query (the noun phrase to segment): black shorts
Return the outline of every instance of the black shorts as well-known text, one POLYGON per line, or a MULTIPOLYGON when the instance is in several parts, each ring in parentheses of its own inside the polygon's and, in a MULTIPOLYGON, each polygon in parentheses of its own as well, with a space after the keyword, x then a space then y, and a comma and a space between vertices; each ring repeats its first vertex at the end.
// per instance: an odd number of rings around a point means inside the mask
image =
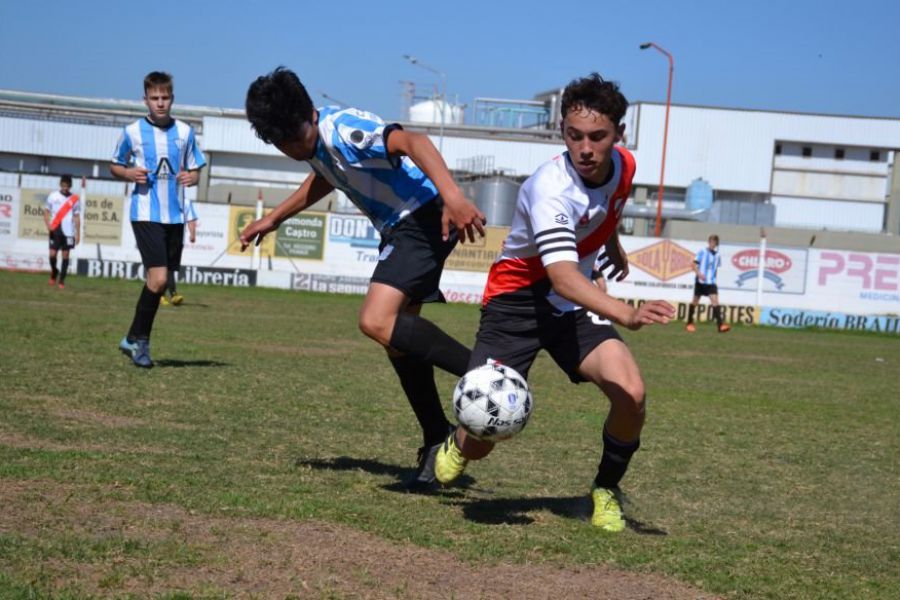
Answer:
POLYGON ((66 251, 75 247, 75 240, 74 236, 67 236, 63 233, 61 225, 49 233, 49 246, 50 250, 61 250, 66 251))
POLYGON ((455 229, 451 226, 449 239, 445 242, 441 238, 442 200, 438 197, 418 209, 387 231, 382 233, 378 261, 370 281, 388 285, 402 291, 414 304, 445 301, 439 285, 445 261, 457 243, 458 239, 455 229))
POLYGON ((695 280, 694 293, 695 298, 696 297, 716 295, 718 294, 717 284, 705 284, 695 280))
POLYGON ((564 313, 560 315, 549 313, 540 315, 507 313, 494 310, 489 307, 482 311, 480 324, 468 369, 482 365, 490 358, 514 369, 527 379, 529 370, 539 350, 545 349, 573 383, 579 383, 586 380, 577 372, 582 362, 600 344, 611 339, 622 339, 610 322, 584 309, 564 313))
POLYGON ((145 221, 132 221, 132 227, 144 268, 148 269, 152 267, 166 267, 170 270, 179 270, 182 252, 184 244, 184 224, 167 224, 145 221))

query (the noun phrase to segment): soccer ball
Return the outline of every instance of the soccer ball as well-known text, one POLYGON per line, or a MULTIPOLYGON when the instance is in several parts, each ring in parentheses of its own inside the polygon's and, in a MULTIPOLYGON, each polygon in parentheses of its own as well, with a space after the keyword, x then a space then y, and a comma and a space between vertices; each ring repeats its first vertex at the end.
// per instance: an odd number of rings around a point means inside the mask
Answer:
POLYGON ((453 393, 453 409, 459 424, 468 432, 479 439, 491 441, 498 441, 510 438, 523 429, 527 423, 533 408, 533 400, 527 384, 523 377, 512 368, 493 362, 489 362, 468 372, 459 381, 453 393))

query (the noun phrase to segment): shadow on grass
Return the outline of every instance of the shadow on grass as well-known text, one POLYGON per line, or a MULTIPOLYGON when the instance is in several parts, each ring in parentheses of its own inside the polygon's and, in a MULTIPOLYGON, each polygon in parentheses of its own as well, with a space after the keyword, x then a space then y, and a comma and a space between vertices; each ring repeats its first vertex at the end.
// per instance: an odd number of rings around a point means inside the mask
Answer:
POLYGON ((167 359, 154 360, 154 367, 163 368, 176 368, 199 367, 222 367, 229 366, 229 363, 212 360, 189 360, 167 359))
MULTIPOLYGON (((439 493, 444 496, 462 497, 461 491, 450 490, 443 488, 438 484, 422 485, 411 487, 407 485, 407 480, 414 474, 414 469, 410 467, 402 467, 373 460, 342 456, 324 459, 316 458, 312 459, 304 458, 295 459, 295 466, 306 466, 318 470, 349 471, 362 471, 375 475, 386 475, 395 478, 395 482, 379 486, 388 491, 430 495, 439 493)), ((462 475, 454 484, 454 488, 469 488, 476 480, 466 475, 462 475)))
MULTIPOLYGON (((527 514, 534 511, 548 511, 560 517, 589 521, 592 513, 593 507, 590 497, 584 495, 568 497, 508 498, 482 499, 472 499, 456 503, 462 507, 464 516, 468 519, 477 523, 497 525, 526 525, 535 521, 527 514)), ((669 534, 664 530, 626 516, 626 523, 629 529, 640 535, 665 536, 669 534)))

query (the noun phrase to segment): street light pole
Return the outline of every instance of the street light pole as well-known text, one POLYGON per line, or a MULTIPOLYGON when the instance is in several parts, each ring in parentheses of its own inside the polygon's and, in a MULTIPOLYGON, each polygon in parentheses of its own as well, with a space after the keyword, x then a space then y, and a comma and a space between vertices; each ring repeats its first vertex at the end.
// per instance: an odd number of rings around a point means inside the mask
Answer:
POLYGON ((669 66, 664 131, 660 175, 660 180, 658 192, 656 221, 655 226, 655 237, 659 237, 661 233, 661 221, 662 205, 664 190, 664 181, 666 154, 667 139, 671 99, 671 95, 674 67, 674 60, 672 55, 666 50, 651 41, 640 45, 640 49, 644 50, 652 47, 666 56, 668 60, 669 66))
POLYGON ((439 153, 443 153, 443 144, 445 117, 445 112, 447 103, 446 94, 446 73, 423 63, 413 56, 409 55, 403 55, 403 58, 412 64, 420 67, 439 76, 442 80, 441 103, 441 113, 439 137, 439 153))

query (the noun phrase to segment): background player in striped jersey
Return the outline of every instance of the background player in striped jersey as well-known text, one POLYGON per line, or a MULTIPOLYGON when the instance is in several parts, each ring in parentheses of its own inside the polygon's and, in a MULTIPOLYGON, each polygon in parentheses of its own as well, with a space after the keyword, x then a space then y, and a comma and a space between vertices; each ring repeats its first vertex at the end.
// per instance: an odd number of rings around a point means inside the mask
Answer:
POLYGON ((386 124, 377 116, 354 108, 314 107, 302 83, 292 71, 281 67, 251 83, 246 100, 247 116, 258 136, 295 160, 308 162, 314 171, 297 190, 269 214, 247 226, 240 235, 243 248, 277 228, 282 221, 314 204, 334 189, 340 189, 367 216, 381 235, 380 254, 358 319, 363 333, 384 347, 423 432, 417 470, 407 483, 409 490, 434 488, 433 458, 451 426, 445 417, 434 379, 434 365, 460 377, 465 372, 471 351, 419 315, 423 302, 445 301, 438 287, 445 260, 459 239, 474 241, 476 232, 483 236, 484 215, 463 196, 434 145, 426 136, 405 131, 399 124, 386 124))
POLYGON ((80 222, 81 204, 78 197, 71 192, 72 182, 72 176, 67 174, 61 176, 59 185, 60 189, 49 194, 46 200, 43 217, 49 233, 49 257, 51 270, 50 285, 58 284, 59 289, 64 289, 69 263, 69 253, 80 241, 80 222), (62 250, 61 268, 57 269, 57 253, 62 250))
POLYGON ((174 97, 172 76, 167 73, 153 71, 144 78, 144 99, 149 115, 125 127, 115 150, 110 171, 116 177, 133 183, 130 207, 130 218, 135 238, 146 273, 146 282, 139 297, 130 329, 119 345, 119 349, 131 358, 136 366, 150 368, 153 364, 150 354, 150 337, 153 324, 167 280, 168 272, 179 269, 184 241, 185 208, 184 187, 196 185, 199 179, 199 171, 206 163, 197 143, 192 126, 170 116, 174 97))
POLYGON ((694 294, 689 308, 688 319, 686 330, 692 333, 696 331, 694 320, 695 311, 699 303, 701 296, 708 296, 712 307, 714 317, 717 323, 718 330, 721 334, 727 332, 732 328, 724 320, 718 299, 717 276, 718 269, 721 265, 721 257, 718 252, 719 238, 714 234, 708 237, 708 247, 701 249, 697 254, 692 266, 695 276, 694 294))
MULTIPOLYGON (((595 74, 571 82, 564 90, 561 107, 566 152, 541 166, 520 188, 513 220, 499 259, 492 265, 485 289, 481 322, 469 366, 473 368, 492 360, 510 366, 526 377, 538 352, 544 348, 574 383, 589 381, 597 385, 611 403, 603 431, 603 450, 592 488, 594 507, 592 523, 605 531, 621 531, 625 526, 618 486, 638 445, 645 416, 645 388, 638 365, 610 321, 635 330, 651 323, 666 323, 675 315, 672 305, 662 301, 648 301, 636 309, 613 298, 591 280, 601 250, 606 256, 599 265, 614 267, 609 276, 621 279, 628 274, 627 256, 619 243, 616 228, 631 189, 635 166, 631 153, 616 144, 622 138, 627 101, 616 86, 595 74)), ((460 427, 442 445, 436 457, 436 478, 446 484, 459 477, 469 460, 481 458, 491 451, 494 444, 471 437, 460 427)))

